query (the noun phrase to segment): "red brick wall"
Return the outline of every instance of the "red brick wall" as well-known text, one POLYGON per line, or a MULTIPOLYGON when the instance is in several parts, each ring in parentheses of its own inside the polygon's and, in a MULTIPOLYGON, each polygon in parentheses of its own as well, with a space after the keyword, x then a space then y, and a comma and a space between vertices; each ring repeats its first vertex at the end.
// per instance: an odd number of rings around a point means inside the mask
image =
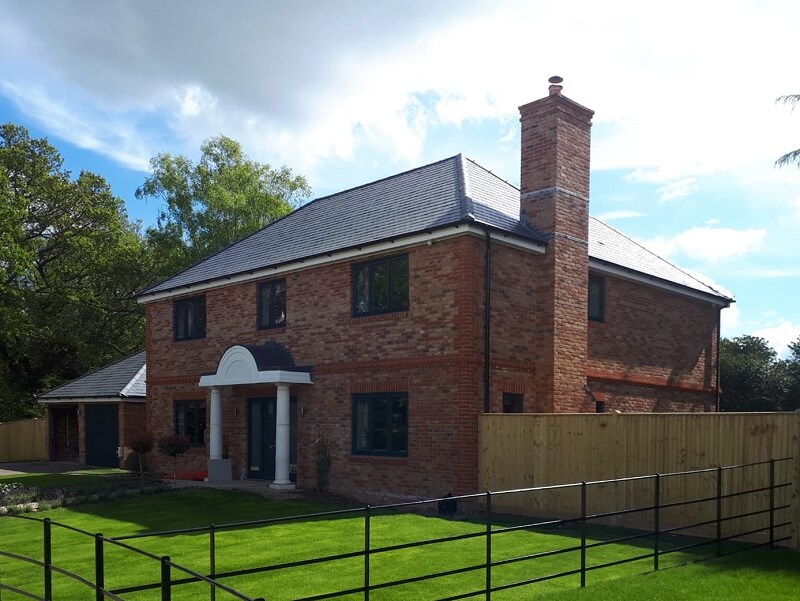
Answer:
MULTIPOLYGON (((148 426, 157 438, 173 431, 173 404, 176 399, 208 398, 207 391, 196 386, 201 373, 214 372, 222 353, 233 344, 257 344, 271 338, 287 346, 298 365, 314 365, 315 384, 308 386, 293 385, 290 393, 298 399, 298 484, 313 488, 315 480, 313 461, 314 441, 323 433, 332 441, 334 450, 330 489, 338 492, 368 494, 388 489, 397 494, 411 496, 470 491, 477 487, 477 416, 482 410, 482 309, 474 300, 482 294, 482 240, 471 235, 408 249, 411 305, 407 312, 355 319, 351 317, 351 263, 343 263, 287 274, 287 326, 279 330, 259 331, 256 325, 256 283, 239 284, 206 292, 207 338, 195 341, 172 341, 172 298, 147 305, 148 397, 148 426), (351 395, 368 387, 373 390, 397 390, 399 386, 409 393, 409 458, 383 459, 351 456, 351 395)), ((223 416, 227 450, 237 478, 246 464, 246 398, 275 394, 273 388, 236 387, 223 393, 223 416)), ((208 448, 191 449, 180 461, 179 469, 203 469, 208 448)), ((158 469, 171 471, 171 463, 154 453, 158 469)))
POLYGON ((667 411, 713 410, 715 405, 717 334, 717 309, 707 302, 696 300, 614 277, 605 276, 605 322, 589 321, 588 372, 591 389, 607 393, 606 410, 667 411))
POLYGON ((128 447, 129 439, 137 434, 146 430, 146 407, 144 403, 130 402, 121 401, 118 406, 119 408, 119 446, 123 448, 123 456, 120 460, 120 465, 124 466, 132 452, 128 447))

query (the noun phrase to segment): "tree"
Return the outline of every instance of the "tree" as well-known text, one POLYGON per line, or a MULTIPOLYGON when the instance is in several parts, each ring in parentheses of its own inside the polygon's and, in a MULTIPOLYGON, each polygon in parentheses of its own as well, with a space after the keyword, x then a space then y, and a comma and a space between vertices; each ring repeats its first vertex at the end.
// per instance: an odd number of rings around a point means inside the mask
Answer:
MULTIPOLYGON (((794 163, 800 167, 800 149, 796 149, 783 155, 775 162, 778 167, 794 163)), ((779 97, 776 101, 784 104, 788 104, 792 106, 792 111, 800 101, 800 94, 793 95, 787 95, 779 97)))
POLYGON ((162 275, 166 276, 207 257, 287 214, 302 200, 310 196, 310 189, 304 177, 294 175, 288 167, 277 169, 250 159, 243 151, 239 143, 225 136, 219 136, 203 142, 200 161, 195 163, 185 156, 174 156, 162 153, 151 159, 152 174, 136 192, 137 199, 158 198, 165 204, 160 210, 156 226, 146 231, 147 242, 160 258, 162 275))
POLYGON ((720 406, 722 411, 774 411, 791 410, 797 407, 792 406, 791 390, 800 383, 800 370, 794 370, 789 361, 777 360, 777 354, 763 338, 746 335, 731 339, 722 339, 720 350, 720 368, 722 395, 720 406))
POLYGON ((784 406, 784 410, 796 410, 800 409, 800 335, 797 340, 789 344, 790 354, 789 358, 783 362, 787 377, 788 382, 784 406))
POLYGON ((161 453, 172 457, 173 461, 173 479, 177 479, 177 458, 183 455, 191 447, 191 441, 188 436, 175 434, 162 437, 159 441, 158 446, 161 453))
POLYGON ((59 152, 44 139, 32 139, 25 128, 12 124, 0 125, 0 421, 31 416, 40 412, 33 395, 68 379, 72 379, 140 347, 143 341, 143 315, 133 296, 147 278, 148 263, 137 225, 128 221, 122 200, 114 196, 103 177, 84 171, 75 179, 65 170, 59 152))

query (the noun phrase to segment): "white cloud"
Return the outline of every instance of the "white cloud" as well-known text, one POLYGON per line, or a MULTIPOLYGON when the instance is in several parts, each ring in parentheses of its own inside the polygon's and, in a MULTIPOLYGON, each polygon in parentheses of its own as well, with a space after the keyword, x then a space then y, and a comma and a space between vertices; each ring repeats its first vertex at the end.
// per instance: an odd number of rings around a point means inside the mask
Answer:
POLYGON ((755 228, 739 230, 731 228, 693 227, 672 237, 660 236, 643 241, 642 244, 657 254, 666 257, 683 256, 694 260, 712 263, 738 258, 758 250, 761 246, 767 232, 765 228, 755 228))
POLYGON ((770 345, 776 350, 781 358, 786 358, 789 354, 788 344, 797 340, 800 335, 800 325, 792 323, 782 318, 778 323, 761 328, 755 331, 753 335, 764 338, 769 341, 770 345))
MULTIPOLYGON (((83 116, 79 123, 68 120, 57 133, 71 141, 80 140, 87 122, 96 130, 94 148, 121 160, 114 139, 125 139, 133 153, 150 156, 164 147, 158 124, 171 129, 169 138, 185 145, 172 151, 195 152, 199 140, 222 132, 243 142, 256 158, 309 169, 330 158, 352 159, 360 149, 373 156, 415 163, 434 124, 457 125, 482 119, 515 119, 518 105, 544 95, 546 77, 557 71, 566 78, 565 94, 596 110, 593 167, 637 170, 648 181, 659 183, 664 200, 691 194, 704 174, 726 171, 755 180, 786 178, 771 167, 775 157, 797 144, 789 125, 797 120, 786 107, 773 104, 774 97, 794 90, 793 73, 773 57, 792 55, 800 6, 790 3, 695 3, 652 6, 634 2, 584 3, 579 7, 552 2, 422 1, 372 3, 367 11, 361 1, 270 3, 242 0, 232 5, 207 0, 185 5, 144 0, 134 3, 46 3, 6 0, 4 26, 0 28, 0 46, 14 50, 0 57, 0 73, 20 91, 14 100, 38 122, 55 128, 46 106, 60 103, 66 113, 83 116), (46 102, 29 103, 39 80, 58 82, 44 91, 46 102), (140 123, 144 113, 158 123, 145 130, 140 123)), ((128 156, 125 164, 141 163, 128 156)))
POLYGON ((615 210, 602 213, 596 217, 602 221, 610 221, 615 220, 636 218, 645 216, 646 214, 638 211, 630 210, 615 210))
POLYGON ((734 303, 728 307, 722 310, 720 318, 721 332, 721 336, 728 338, 734 337, 740 334, 741 312, 738 305, 734 303))

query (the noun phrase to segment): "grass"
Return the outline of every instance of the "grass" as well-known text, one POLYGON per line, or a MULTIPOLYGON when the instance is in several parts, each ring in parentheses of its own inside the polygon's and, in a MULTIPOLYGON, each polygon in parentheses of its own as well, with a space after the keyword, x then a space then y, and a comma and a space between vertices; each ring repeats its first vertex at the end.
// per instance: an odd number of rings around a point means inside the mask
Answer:
POLYGON ((17 482, 27 487, 35 487, 41 490, 49 490, 57 488, 84 488, 108 482, 111 478, 122 476, 130 477, 130 472, 124 470, 111 468, 93 468, 95 469, 78 470, 60 473, 27 473, 4 476, 0 476, 0 483, 12 483, 17 482))
MULTIPOLYGON (((800 599, 800 553, 760 550, 637 576, 652 569, 651 558, 587 573, 588 588, 581 590, 577 575, 497 593, 492 598, 502 600, 538 598, 557 600, 578 598, 605 599, 800 599)), ((114 536, 325 511, 332 505, 306 500, 274 502, 248 492, 187 489, 109 502, 92 503, 36 514, 93 532, 114 536)), ((218 571, 235 570, 363 550, 364 517, 337 517, 218 532, 216 540, 218 571)), ((223 579, 223 583, 254 597, 282 600, 359 586, 363 583, 363 557, 223 579)), ((481 537, 371 555, 371 585, 468 566, 485 562, 485 539, 481 537)), ((484 523, 384 512, 371 520, 371 548, 452 535, 485 532, 484 523)), ((482 588, 485 581, 483 569, 445 578, 372 591, 372 600, 433 599, 482 588)), ((136 546, 207 574, 209 539, 205 533, 154 537, 129 541, 136 546)), ((517 531, 492 536, 493 560, 573 546, 579 542, 574 531, 517 531)), ((106 544, 106 585, 112 588, 159 580, 159 563, 106 544)), ((58 528, 53 529, 53 562, 93 580, 93 539, 58 528)), ((579 551, 492 568, 492 584, 497 585, 573 569, 580 565, 579 551)), ((41 524, 15 518, 0 518, 0 549, 41 558, 41 524)), ((42 592, 41 569, 0 557, 0 582, 42 592)), ((589 566, 650 552, 646 539, 641 546, 612 544, 588 550, 589 566)), ((61 576, 54 577, 54 599, 90 599, 89 590, 61 576)), ((194 584, 174 587, 172 599, 209 599, 208 585, 194 584)), ((664 568, 708 556, 714 550, 707 548, 694 552, 680 552, 661 557, 664 568)), ((620 532, 596 527, 590 531, 590 540, 602 541, 620 532)), ((132 601, 158 600, 157 590, 122 595, 132 601)), ((4 592, 3 601, 17 598, 4 592)), ((219 601, 233 598, 220 592, 219 601)), ((342 598, 361 599, 361 594, 342 598)))

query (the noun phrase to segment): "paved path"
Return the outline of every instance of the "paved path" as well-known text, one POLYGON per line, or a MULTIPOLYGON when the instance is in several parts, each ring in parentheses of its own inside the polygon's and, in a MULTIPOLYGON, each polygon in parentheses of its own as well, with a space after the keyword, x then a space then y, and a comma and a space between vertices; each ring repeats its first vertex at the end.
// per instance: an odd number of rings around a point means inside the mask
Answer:
POLYGON ((11 462, 9 463, 0 463, 0 476, 7 476, 19 474, 34 473, 63 473, 78 470, 85 470, 87 467, 74 462, 11 462))

